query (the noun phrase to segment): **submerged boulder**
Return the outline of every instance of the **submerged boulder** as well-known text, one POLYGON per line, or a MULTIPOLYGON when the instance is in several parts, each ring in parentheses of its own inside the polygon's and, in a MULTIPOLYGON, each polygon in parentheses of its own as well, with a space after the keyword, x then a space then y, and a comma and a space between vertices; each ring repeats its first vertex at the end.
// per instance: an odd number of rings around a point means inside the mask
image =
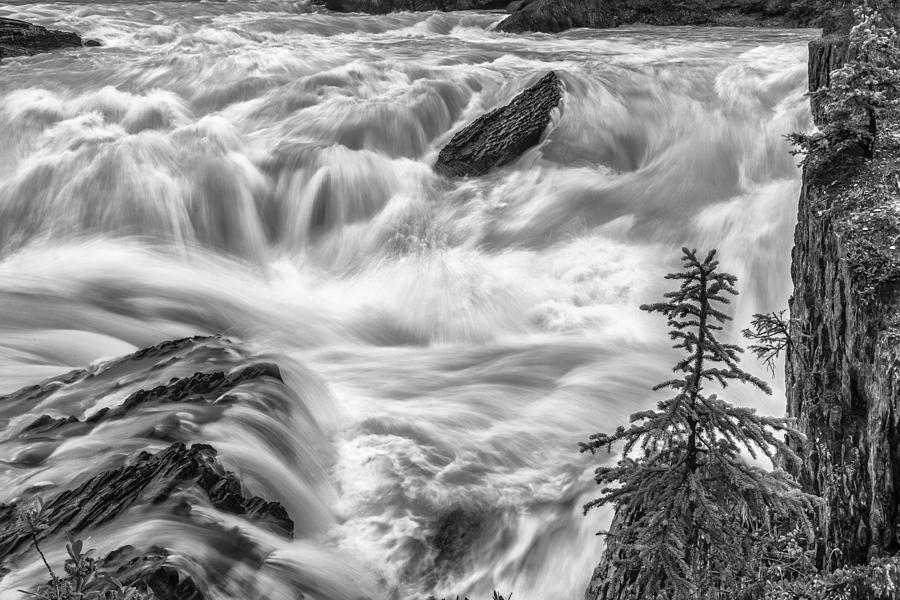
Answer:
POLYGON ((0 17, 0 58, 19 56, 26 56, 63 48, 87 46, 100 46, 99 42, 92 40, 84 40, 77 34, 72 32, 49 29, 23 21, 0 17))
POLYGON ((494 167, 506 164, 517 158, 528 148, 537 144, 550 121, 551 111, 559 105, 562 97, 560 80, 557 74, 551 71, 535 84, 519 94, 508 104, 483 115, 458 132, 440 152, 434 168, 439 173, 449 177, 477 176, 482 175, 494 167))

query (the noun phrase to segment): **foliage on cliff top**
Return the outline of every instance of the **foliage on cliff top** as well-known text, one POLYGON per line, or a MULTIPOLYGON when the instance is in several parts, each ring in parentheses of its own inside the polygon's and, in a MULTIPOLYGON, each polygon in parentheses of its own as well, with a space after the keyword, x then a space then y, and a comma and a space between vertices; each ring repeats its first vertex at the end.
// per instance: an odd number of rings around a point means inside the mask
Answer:
POLYGON ((819 174, 831 169, 838 163, 854 162, 855 158, 871 159, 886 116, 900 105, 900 32, 884 12, 863 4, 854 10, 855 24, 849 34, 848 62, 830 73, 830 86, 811 92, 824 108, 822 129, 811 134, 793 133, 787 137, 797 146, 794 153, 803 155, 801 163, 813 174, 819 174))
POLYGON ((747 463, 742 452, 790 462, 800 460, 775 432, 794 432, 791 420, 761 416, 752 409, 735 407, 705 390, 707 384, 745 383, 770 394, 767 384, 738 367, 740 347, 720 341, 718 332, 730 317, 720 309, 737 293, 735 276, 719 271, 714 250, 701 260, 694 251, 683 248, 683 270, 666 276, 680 282, 679 288, 666 294, 663 302, 641 306, 642 310, 661 313, 667 318, 675 348, 686 353, 674 366, 675 377, 656 386, 654 390, 669 388, 675 395, 658 403, 657 408, 632 414, 630 427, 620 427, 612 434, 597 433, 580 446, 582 451, 610 450, 615 442, 624 442, 623 456, 614 467, 598 466, 595 477, 602 488, 599 498, 585 504, 585 511, 607 504, 615 505, 615 516, 603 560, 607 567, 608 598, 637 597, 695 600, 737 598, 757 583, 769 565, 759 549, 773 546, 773 534, 780 522, 800 523, 810 539, 813 531, 808 517, 817 500, 799 491, 795 482, 783 471, 769 472, 747 463))

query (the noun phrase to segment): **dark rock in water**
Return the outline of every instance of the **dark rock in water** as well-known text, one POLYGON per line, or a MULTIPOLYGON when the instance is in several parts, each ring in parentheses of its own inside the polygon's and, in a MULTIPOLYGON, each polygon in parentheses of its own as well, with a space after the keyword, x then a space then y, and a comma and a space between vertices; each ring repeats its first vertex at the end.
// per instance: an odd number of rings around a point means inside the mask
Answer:
POLYGON ((440 516, 437 529, 429 541, 437 554, 434 560, 434 576, 437 577, 446 573, 450 573, 464 565, 466 556, 478 542, 482 540, 491 530, 490 524, 492 520, 496 520, 497 515, 483 510, 475 511, 457 507, 440 516))
POLYGON ((481 116, 456 134, 440 152, 433 169, 448 177, 473 176, 482 175, 494 167, 506 164, 517 158, 528 148, 537 144, 550 121, 551 111, 559 105, 562 96, 560 78, 552 71, 535 84, 518 95, 508 104, 481 116))
POLYGON ((520 33, 529 31, 555 33, 569 29, 582 27, 593 28, 608 28, 618 25, 617 15, 611 2, 595 2, 580 0, 526 0, 516 6, 511 15, 497 26, 497 30, 512 33, 520 33))
POLYGON ((166 564, 168 553, 164 548, 153 547, 146 551, 140 551, 130 546, 125 546, 106 556, 103 560, 105 575, 113 577, 124 585, 141 588, 149 588, 158 600, 203 600, 205 596, 190 577, 186 577, 173 567, 166 564))
POLYGON ((490 10, 503 9, 507 4, 507 0, 322 0, 321 4, 330 10, 337 12, 349 13, 356 12, 372 14, 384 14, 397 11, 411 11, 415 12, 426 11, 490 10))
POLYGON ((98 46, 101 44, 94 40, 83 40, 77 33, 50 29, 22 21, 0 17, 0 58, 18 56, 26 56, 63 48, 87 46, 98 46))
MULTIPOLYGON (((165 404, 181 402, 204 402, 210 405, 225 393, 244 382, 267 377, 281 381, 281 376, 277 366, 270 363, 260 363, 245 368, 231 376, 221 371, 199 372, 187 377, 172 380, 167 384, 154 387, 150 389, 141 389, 131 394, 118 407, 101 409, 86 417, 83 421, 73 416, 55 418, 48 415, 42 415, 23 429, 21 434, 31 437, 42 435, 57 434, 61 429, 66 428, 66 434, 72 434, 68 425, 89 431, 98 423, 124 416, 136 407, 147 404, 165 404)), ((140 351, 146 353, 156 347, 140 351)))

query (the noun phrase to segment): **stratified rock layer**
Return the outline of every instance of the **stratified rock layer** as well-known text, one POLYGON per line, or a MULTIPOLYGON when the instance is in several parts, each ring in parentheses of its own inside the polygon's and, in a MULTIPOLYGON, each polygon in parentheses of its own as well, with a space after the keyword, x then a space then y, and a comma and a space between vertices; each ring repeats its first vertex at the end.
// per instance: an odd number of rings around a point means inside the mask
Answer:
POLYGON ((559 105, 561 98, 561 83, 556 73, 550 72, 534 85, 518 95, 508 104, 483 115, 458 132, 440 152, 434 167, 437 172, 450 177, 475 176, 486 174, 492 168, 506 164, 519 157, 528 148, 537 144, 550 121, 552 110, 559 105))
POLYGON ((531 31, 553 33, 572 28, 607 28, 627 24, 642 24, 666 26, 685 25, 704 25, 794 27, 820 26, 835 7, 841 4, 840 0, 820 0, 816 2, 798 3, 785 0, 771 0, 764 2, 752 0, 525 0, 510 6, 511 15, 497 26, 498 30, 513 33, 519 33, 531 31))
MULTIPOLYGON (((90 435, 95 426, 115 426, 117 421, 140 414, 139 422, 147 421, 146 431, 139 434, 157 443, 163 439, 169 444, 157 453, 139 452, 126 459, 113 454, 98 462, 94 473, 73 473, 53 491, 43 491, 42 527, 37 533, 38 541, 50 547, 61 543, 63 532, 85 538, 104 524, 147 514, 149 519, 161 517, 202 527, 204 542, 215 544, 216 550, 253 569, 265 559, 252 542, 236 529, 209 519, 208 507, 243 518, 284 537, 293 537, 294 523, 282 505, 246 493, 238 476, 219 465, 216 450, 211 445, 182 443, 187 431, 159 416, 161 406, 177 403, 200 419, 215 419, 236 403, 263 406, 274 414, 284 411, 279 390, 285 388, 276 364, 254 361, 253 355, 236 343, 220 337, 194 337, 157 344, 118 359, 71 371, 0 398, 0 426, 12 435, 5 442, 8 465, 38 469, 51 451, 67 441, 90 435), (117 404, 80 415, 59 414, 63 410, 79 409, 82 398, 98 399, 125 396, 117 404), (54 413, 23 421, 19 416, 33 411, 37 404, 54 413)), ((161 547, 96 548, 101 553, 110 552, 100 563, 102 571, 129 585, 152 589, 159 600, 202 600, 203 595, 188 575, 168 562, 168 552, 161 547)), ((24 489, 16 504, 0 505, 0 578, 32 556, 34 539, 17 521, 17 512, 32 501, 34 490, 24 489)))
MULTIPOLYGON (((816 179, 807 174, 800 202, 792 268, 794 292, 789 308, 796 324, 786 370, 789 414, 798 418, 801 431, 809 438, 803 447, 804 465, 800 480, 807 488, 827 499, 825 561, 835 564, 860 563, 873 556, 900 551, 897 540, 900 529, 900 253, 896 250, 900 234, 900 217, 897 212, 900 190, 892 189, 892 181, 865 181, 840 173, 816 179)), ((871 172, 858 177, 878 176, 871 172)))
POLYGON ((90 40, 84 41, 77 33, 50 29, 22 21, 0 17, 0 58, 18 56, 26 56, 63 48, 100 45, 97 41, 90 40))

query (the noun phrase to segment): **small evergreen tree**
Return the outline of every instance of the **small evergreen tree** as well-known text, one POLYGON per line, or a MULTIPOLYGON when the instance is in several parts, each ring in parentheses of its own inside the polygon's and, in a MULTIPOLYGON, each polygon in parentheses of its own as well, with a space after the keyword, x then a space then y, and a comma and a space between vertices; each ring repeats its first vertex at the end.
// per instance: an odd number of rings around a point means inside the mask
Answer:
POLYGON ((597 433, 580 450, 594 452, 622 441, 624 455, 615 466, 597 468, 596 481, 603 486, 599 497, 585 505, 584 511, 611 503, 616 508, 612 526, 607 534, 605 598, 687 600, 738 597, 745 594, 748 583, 762 570, 747 561, 764 542, 770 542, 776 522, 800 523, 811 537, 813 529, 808 516, 814 504, 783 471, 769 472, 745 462, 742 449, 755 459, 760 452, 771 459, 798 460, 794 453, 775 433, 792 431, 789 419, 758 416, 753 409, 735 407, 705 390, 706 384, 746 383, 770 394, 767 384, 738 367, 740 347, 720 341, 717 333, 730 317, 718 308, 736 294, 735 276, 719 271, 714 250, 701 261, 694 250, 683 249, 684 270, 665 276, 681 283, 679 289, 665 294, 665 302, 641 306, 641 310, 666 315, 675 347, 685 353, 673 368, 677 377, 654 386, 653 390, 670 389, 675 395, 658 403, 657 408, 632 414, 630 427, 620 427, 612 434, 597 433))
POLYGON ((856 152, 867 158, 873 157, 880 116, 886 111, 900 105, 900 34, 879 10, 863 4, 854 10, 855 25, 849 35, 848 62, 830 73, 830 85, 811 94, 822 104, 824 125, 820 131, 812 134, 792 133, 787 136, 797 147, 794 153, 804 154, 803 165, 811 158, 826 162, 847 152, 856 152))

